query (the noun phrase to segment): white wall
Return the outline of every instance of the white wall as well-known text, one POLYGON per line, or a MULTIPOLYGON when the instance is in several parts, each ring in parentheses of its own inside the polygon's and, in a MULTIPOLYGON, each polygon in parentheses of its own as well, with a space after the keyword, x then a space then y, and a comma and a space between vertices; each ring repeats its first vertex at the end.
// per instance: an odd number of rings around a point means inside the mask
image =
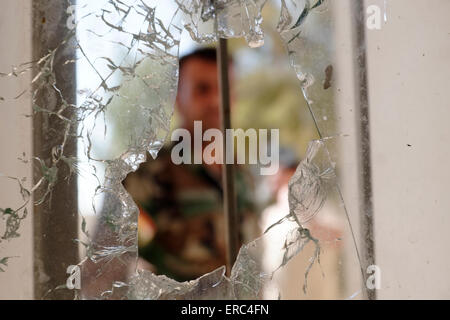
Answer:
POLYGON ((388 5, 388 21, 380 30, 368 31, 370 114, 371 122, 376 248, 376 260, 382 271, 382 287, 377 294, 380 299, 404 298, 417 299, 450 299, 450 195, 450 125, 450 20, 448 16, 450 9, 450 0, 389 0, 388 5))
MULTIPOLYGON (((28 93, 19 100, 7 101, 0 103, 0 173, 21 178, 26 177, 28 186, 32 182, 30 165, 21 163, 17 158, 25 152, 28 159, 32 153, 32 135, 30 118, 25 118, 24 115, 31 114, 31 105, 28 93)), ((21 63, 31 61, 31 0, 2 0, 0 14, 0 72, 10 72, 11 66, 21 63)), ((33 293, 32 236, 32 215, 31 206, 29 206, 29 215, 19 230, 21 237, 0 244, 0 259, 6 256, 13 256, 5 273, 0 273, 0 299, 33 299, 33 293)), ((0 177, 0 208, 17 208, 22 202, 17 182, 0 177)), ((26 75, 19 78, 0 78, 0 95, 6 99, 15 97, 27 87, 31 80, 31 76, 26 75)), ((0 232, 4 231, 0 226, 0 232)), ((4 226, 4 221, 0 224, 4 226)))

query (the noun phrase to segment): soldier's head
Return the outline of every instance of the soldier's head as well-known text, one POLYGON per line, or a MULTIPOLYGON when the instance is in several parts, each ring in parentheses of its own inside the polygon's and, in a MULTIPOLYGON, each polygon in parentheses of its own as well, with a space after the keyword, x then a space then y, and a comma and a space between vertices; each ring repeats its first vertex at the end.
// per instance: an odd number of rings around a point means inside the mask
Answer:
POLYGON ((220 93, 218 79, 218 71, 216 50, 211 48, 197 50, 192 53, 185 56, 180 59, 180 76, 177 100, 177 106, 181 117, 183 127, 191 131, 194 125, 194 121, 202 121, 203 126, 203 130, 214 128, 220 128, 220 93))

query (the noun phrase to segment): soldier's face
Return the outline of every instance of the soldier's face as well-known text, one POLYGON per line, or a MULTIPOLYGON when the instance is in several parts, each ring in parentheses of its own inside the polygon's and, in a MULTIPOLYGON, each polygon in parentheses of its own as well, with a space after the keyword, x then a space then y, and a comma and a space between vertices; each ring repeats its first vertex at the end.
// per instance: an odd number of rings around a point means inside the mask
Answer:
POLYGON ((218 80, 218 70, 215 62, 207 61, 197 58, 191 58, 185 63, 180 71, 180 82, 177 99, 177 105, 180 113, 183 119, 184 125, 187 129, 192 129, 194 125, 194 121, 202 121, 203 126, 203 130, 214 128, 220 128, 220 116, 219 112, 220 104, 220 96, 218 80))

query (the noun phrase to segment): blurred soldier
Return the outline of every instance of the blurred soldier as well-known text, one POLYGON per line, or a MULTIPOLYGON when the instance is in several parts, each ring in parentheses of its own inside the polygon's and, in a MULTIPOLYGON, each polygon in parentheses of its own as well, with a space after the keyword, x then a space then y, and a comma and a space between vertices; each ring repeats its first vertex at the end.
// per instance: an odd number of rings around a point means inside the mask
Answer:
MULTIPOLYGON (((140 257, 149 263, 148 268, 159 274, 164 274, 178 281, 191 280, 226 264, 225 226, 223 210, 221 164, 187 164, 175 165, 171 160, 171 149, 175 144, 171 144, 162 149, 157 159, 148 161, 142 165, 138 171, 129 175, 123 184, 140 208, 139 229, 139 249, 140 257)), ((181 127, 189 131, 194 138, 194 121, 201 121, 203 131, 214 128, 220 128, 220 98, 216 53, 215 49, 200 49, 182 58, 180 62, 180 77, 177 100, 177 109, 181 119, 181 127)), ((258 232, 251 191, 251 178, 243 168, 239 167, 236 171, 235 181, 238 211, 240 215, 241 242, 246 242, 255 238, 258 232)))

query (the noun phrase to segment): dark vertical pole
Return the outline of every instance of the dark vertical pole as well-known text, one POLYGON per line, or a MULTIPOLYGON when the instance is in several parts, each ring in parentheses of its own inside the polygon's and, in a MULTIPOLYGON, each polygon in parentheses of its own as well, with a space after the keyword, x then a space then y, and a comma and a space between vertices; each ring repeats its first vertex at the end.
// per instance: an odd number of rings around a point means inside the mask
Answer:
POLYGON ((224 208, 226 227, 227 259, 227 272, 229 274, 238 254, 239 248, 239 222, 237 212, 235 189, 234 182, 234 164, 226 164, 227 154, 234 153, 232 144, 226 145, 226 130, 231 128, 230 94, 229 73, 229 65, 227 39, 219 39, 219 43, 217 48, 219 64, 219 80, 221 95, 221 113, 222 131, 224 139, 223 143, 224 149, 223 157, 224 161, 222 173, 223 178, 224 208))
MULTIPOLYGON (((353 14, 355 18, 356 66, 356 89, 357 95, 356 100, 358 108, 356 114, 357 127, 359 135, 358 139, 359 161, 358 159, 359 175, 359 188, 361 192, 360 207, 362 246, 362 256, 363 270, 365 271, 368 266, 375 264, 375 255, 374 232, 373 217, 374 213, 373 206, 372 176, 371 171, 371 147, 370 132, 369 101, 367 67, 366 35, 365 30, 366 26, 365 19, 365 11, 364 0, 358 0, 353 3, 353 14)), ((366 288, 366 295, 369 300, 376 300, 376 291, 366 288)))
MULTIPOLYGON (((65 273, 69 265, 76 265, 79 261, 77 244, 73 240, 77 238, 78 211, 77 200, 77 176, 70 176, 70 168, 62 161, 54 161, 62 150, 54 147, 63 146, 63 152, 66 157, 76 156, 76 121, 72 121, 68 137, 65 142, 64 137, 68 123, 62 120, 56 115, 46 112, 35 112, 33 119, 33 155, 43 161, 47 167, 57 166, 57 180, 50 193, 42 204, 35 206, 34 211, 34 289, 36 299, 74 299, 74 292, 67 290, 52 290, 57 287, 65 284, 69 275, 65 273)), ((67 9, 75 0, 66 1, 60 0, 33 0, 33 35, 32 41, 34 62, 38 60, 59 46, 68 36, 72 31, 67 25, 68 16, 67 9)), ((71 43, 67 43, 57 51, 53 65, 56 79, 56 85, 67 102, 75 104, 76 96, 76 72, 74 63, 64 63, 75 58, 75 46, 71 43)), ((53 112, 60 110, 63 102, 53 87, 50 78, 47 84, 39 90, 34 102, 40 107, 53 112)), ((39 165, 36 161, 33 174, 35 184, 39 181, 43 174, 39 165)), ((36 202, 45 194, 47 188, 47 182, 35 192, 34 198, 36 202)), ((60 114, 67 119, 73 119, 75 109, 68 107, 60 114)))

